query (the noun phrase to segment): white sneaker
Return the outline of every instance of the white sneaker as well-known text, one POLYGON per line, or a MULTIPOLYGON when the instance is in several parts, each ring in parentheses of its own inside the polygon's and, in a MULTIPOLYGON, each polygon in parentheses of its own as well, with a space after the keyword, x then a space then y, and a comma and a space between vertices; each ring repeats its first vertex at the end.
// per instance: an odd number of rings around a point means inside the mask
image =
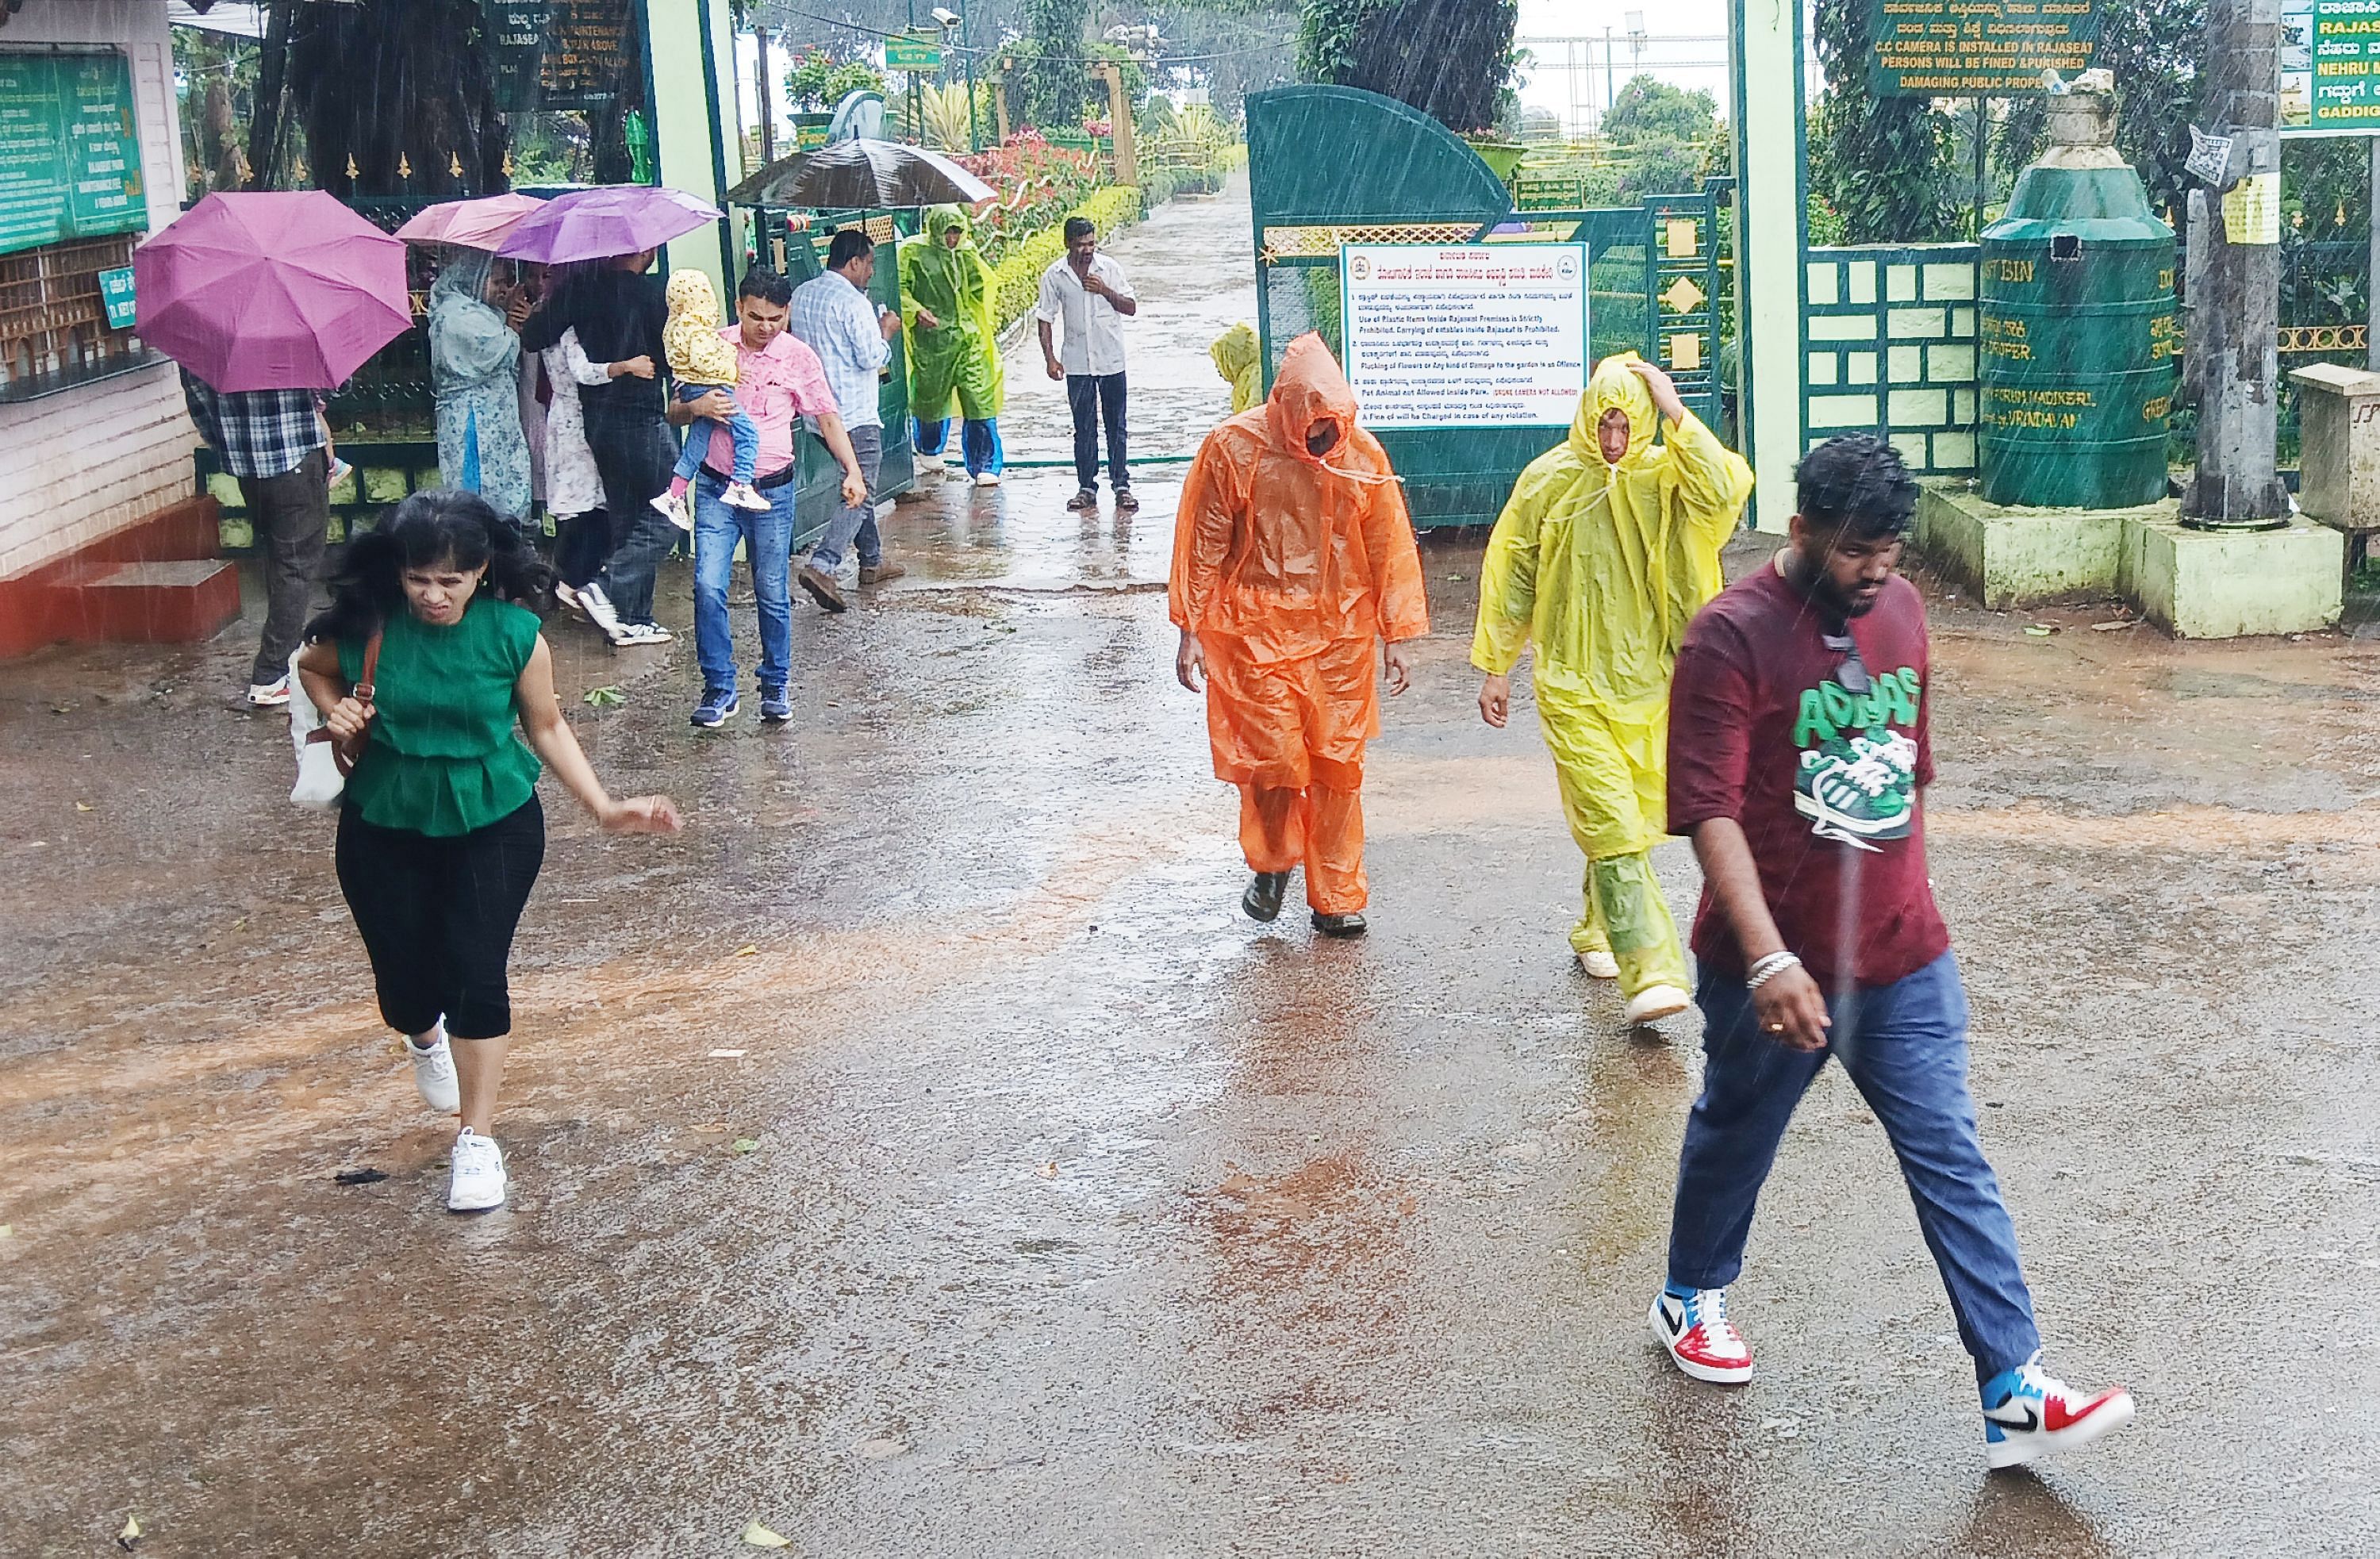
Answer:
POLYGON ((411 1062, 418 1091, 427 1106, 441 1114, 453 1114, 460 1109, 459 1086, 449 1041, 441 1023, 434 1032, 434 1041, 428 1049, 418 1048, 409 1036, 403 1045, 411 1062))
POLYGON ((1726 1289, 1703 1289, 1685 1298, 1665 1289, 1656 1296, 1647 1317, 1655 1334, 1682 1372, 1696 1380, 1723 1385, 1747 1382, 1753 1373, 1753 1357, 1747 1342, 1728 1318, 1726 1289))
POLYGON ((557 581, 553 588, 557 603, 583 619, 586 615, 577 591, 565 582, 557 581))
POLYGON ((1646 1025, 1684 1011, 1692 1003, 1688 993, 1672 986, 1657 985, 1646 989, 1629 1001, 1624 1013, 1624 1020, 1630 1025, 1646 1025))
POLYGON ((692 522, 685 496, 665 492, 650 499, 652 505, 676 528, 683 531, 692 531, 692 522))
POLYGON ((1586 975, 1598 980, 1617 980, 1620 970, 1616 958, 1610 952, 1598 950, 1580 953, 1576 955, 1578 966, 1586 975))
POLYGON ((2021 1466, 2054 1453, 2081 1448, 2132 1421, 2135 1407, 2129 1392, 2120 1386, 2107 1388, 2086 1398, 2040 1369, 2036 1358, 1986 1384, 1986 1395, 1998 1397, 1984 1409, 1988 1466, 1995 1469, 2021 1466))
POLYGON ((942 471, 946 464, 944 457, 939 454, 916 453, 913 457, 914 469, 920 474, 929 474, 942 471))
POLYGON ((666 644, 674 641, 674 635, 667 629, 655 623, 624 624, 616 634, 612 635, 615 647, 632 647, 666 644))
POLYGON ((722 501, 728 505, 752 511, 768 511, 771 506, 770 501, 764 497, 748 482, 729 482, 722 492, 722 501))
POLYGON ((974 480, 976 486, 979 488, 989 488, 1000 486, 1002 478, 997 472, 985 471, 977 475, 974 480))
POLYGON ((275 708, 286 706, 291 699, 289 678, 285 675, 270 683, 249 685, 247 695, 248 703, 254 708, 275 708))
POLYGON ((447 1202, 450 1211, 460 1212, 484 1211, 501 1206, 505 1201, 508 1183, 502 1152, 497 1143, 465 1127, 455 1139, 451 1155, 452 1176, 447 1202))
POLYGON ((600 584, 591 581, 578 589, 578 606, 597 627, 617 642, 623 628, 621 619, 600 584))

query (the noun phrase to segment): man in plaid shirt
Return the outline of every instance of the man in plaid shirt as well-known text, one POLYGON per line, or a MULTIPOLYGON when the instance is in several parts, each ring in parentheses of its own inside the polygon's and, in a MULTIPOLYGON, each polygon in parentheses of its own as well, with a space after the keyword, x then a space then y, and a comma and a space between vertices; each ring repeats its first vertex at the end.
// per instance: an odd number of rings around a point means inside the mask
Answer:
POLYGON ((219 393, 184 369, 181 375, 189 413, 200 434, 238 483, 264 563, 269 608, 250 676, 248 701, 257 708, 285 706, 289 700, 288 660, 299 643, 324 552, 328 519, 328 452, 319 392, 309 389, 279 389, 219 393))

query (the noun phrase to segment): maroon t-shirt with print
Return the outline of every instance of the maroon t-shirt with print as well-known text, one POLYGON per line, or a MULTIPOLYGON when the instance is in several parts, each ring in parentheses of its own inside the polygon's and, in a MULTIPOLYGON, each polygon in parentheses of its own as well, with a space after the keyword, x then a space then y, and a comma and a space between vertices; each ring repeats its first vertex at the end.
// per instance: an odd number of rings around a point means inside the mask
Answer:
MULTIPOLYGON (((1848 624, 1871 684, 1864 695, 1849 692, 1837 678, 1847 655, 1822 643, 1832 631, 1823 614, 1769 565, 1739 581, 1706 606, 1690 626, 1676 661, 1669 737, 1668 826, 1678 834, 1714 818, 1733 818, 1742 826, 1779 934, 1825 990, 1888 985, 1920 969, 1948 951, 1949 936, 1931 895, 1924 847, 1921 789, 1931 782, 1927 641, 1921 595, 1904 578, 1891 577, 1873 609, 1848 624)), ((1706 886, 1693 929, 1692 948, 1703 965, 1740 979, 1746 964, 1734 932, 1706 886)))

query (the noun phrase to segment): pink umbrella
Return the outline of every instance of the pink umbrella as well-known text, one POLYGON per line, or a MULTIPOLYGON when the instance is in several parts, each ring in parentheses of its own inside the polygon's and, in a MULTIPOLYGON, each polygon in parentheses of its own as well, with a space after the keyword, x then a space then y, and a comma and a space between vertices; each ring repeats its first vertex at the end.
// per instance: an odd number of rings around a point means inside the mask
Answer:
POLYGON ((534 213, 522 219, 498 249, 498 255, 547 263, 565 263, 642 252, 723 217, 720 209, 685 191, 663 187, 623 185, 595 187, 557 196, 534 213))
POLYGON ((540 198, 519 193, 506 193, 482 198, 444 202, 426 207, 395 232, 397 239, 424 244, 441 244, 493 251, 519 221, 547 203, 540 198))
POLYGON ((407 283, 405 247, 322 191, 212 193, 134 251, 138 335, 218 391, 335 387, 412 323, 407 283))

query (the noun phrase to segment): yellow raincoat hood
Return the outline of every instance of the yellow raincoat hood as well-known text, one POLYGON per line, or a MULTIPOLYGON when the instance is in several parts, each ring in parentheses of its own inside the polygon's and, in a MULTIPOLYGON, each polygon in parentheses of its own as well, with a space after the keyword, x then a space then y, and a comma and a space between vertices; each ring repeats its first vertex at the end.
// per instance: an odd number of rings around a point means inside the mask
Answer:
POLYGON ((1259 344, 1256 332, 1245 323, 1236 323, 1210 345, 1210 355, 1220 376, 1232 386, 1232 410, 1234 415, 1253 408, 1262 397, 1259 344))
POLYGON ((1626 365, 1642 360, 1635 352, 1625 352, 1605 359, 1597 365, 1586 387, 1569 436, 1569 445, 1583 464, 1603 464, 1599 428, 1606 412, 1617 408, 1630 419, 1630 442, 1621 465, 1633 467, 1650 450, 1659 419, 1646 383, 1626 365))

